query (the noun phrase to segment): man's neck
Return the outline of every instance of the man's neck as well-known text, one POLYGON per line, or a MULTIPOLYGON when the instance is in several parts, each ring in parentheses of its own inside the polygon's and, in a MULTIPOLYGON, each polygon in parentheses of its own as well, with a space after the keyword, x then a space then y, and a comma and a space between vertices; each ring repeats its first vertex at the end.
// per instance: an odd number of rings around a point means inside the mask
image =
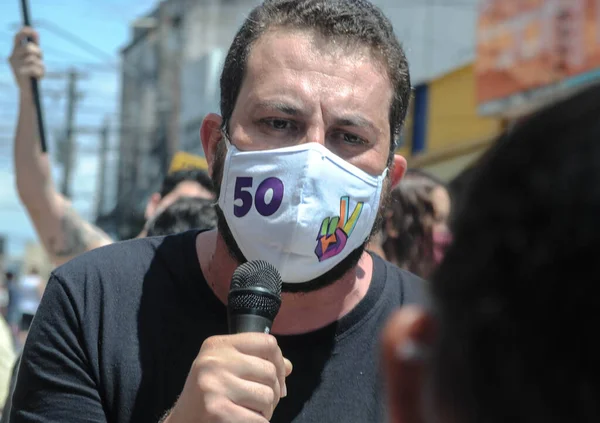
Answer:
MULTIPOLYGON (((286 335, 307 333, 316 330, 336 321, 348 313, 363 299, 367 292, 371 282, 373 271, 373 262, 371 256, 364 252, 357 266, 336 282, 315 292, 298 294, 282 293, 282 305, 272 329, 272 333, 286 335)), ((230 255, 223 239, 218 231, 201 232, 196 239, 196 249, 202 271, 209 286, 221 302, 226 304, 232 275, 239 264, 230 255)))

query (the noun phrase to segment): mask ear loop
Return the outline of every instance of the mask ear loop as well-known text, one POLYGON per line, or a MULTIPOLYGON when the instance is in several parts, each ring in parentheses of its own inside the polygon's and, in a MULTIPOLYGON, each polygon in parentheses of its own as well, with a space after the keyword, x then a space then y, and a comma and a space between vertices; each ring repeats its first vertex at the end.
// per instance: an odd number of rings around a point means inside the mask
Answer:
POLYGON ((227 165, 230 159, 231 154, 233 151, 233 149, 237 149, 231 142, 229 137, 228 132, 225 126, 222 126, 221 129, 222 138, 225 144, 226 149, 222 172, 223 172, 221 179, 221 187, 219 195, 215 200, 212 207, 220 207, 219 202, 223 193, 223 178, 228 167, 227 165))
POLYGON ((227 128, 223 126, 221 128, 221 132, 223 140, 224 140, 228 151, 233 144, 231 143, 227 128))

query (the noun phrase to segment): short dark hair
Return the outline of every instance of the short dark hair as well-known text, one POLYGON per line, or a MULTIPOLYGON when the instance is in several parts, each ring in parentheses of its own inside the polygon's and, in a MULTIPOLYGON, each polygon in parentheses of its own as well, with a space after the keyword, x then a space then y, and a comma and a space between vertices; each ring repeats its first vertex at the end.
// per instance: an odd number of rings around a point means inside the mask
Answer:
POLYGON ((394 91, 389 117, 390 123, 390 157, 392 157, 407 113, 411 87, 408 63, 403 49, 395 35, 390 20, 375 6, 367 0, 266 0, 252 11, 239 30, 233 41, 226 57, 220 83, 221 87, 221 112, 223 119, 223 131, 227 133, 230 120, 243 82, 252 45, 267 31, 275 27, 281 27, 316 31, 326 37, 343 39, 347 42, 366 45, 378 56, 384 65, 394 91))
POLYGON ((211 179, 204 170, 192 168, 193 169, 183 169, 170 173, 164 178, 163 183, 159 192, 162 198, 171 192, 181 183, 187 181, 195 182, 210 191, 214 193, 214 187, 211 179))
POLYGON ((590 331, 598 320, 600 296, 593 294, 599 273, 600 227, 600 86, 596 86, 533 115, 502 136, 476 168, 464 199, 465 204, 452 226, 454 241, 432 280, 432 289, 440 336, 433 358, 436 393, 442 407, 457 412, 456 421, 466 422, 543 421, 547 423, 600 421, 598 365, 600 345, 590 331))
POLYGON ((146 228, 147 232, 147 236, 161 236, 179 233, 194 229, 204 230, 211 229, 216 227, 216 213, 214 207, 214 201, 196 197, 180 197, 161 212, 154 218, 149 221, 146 228))

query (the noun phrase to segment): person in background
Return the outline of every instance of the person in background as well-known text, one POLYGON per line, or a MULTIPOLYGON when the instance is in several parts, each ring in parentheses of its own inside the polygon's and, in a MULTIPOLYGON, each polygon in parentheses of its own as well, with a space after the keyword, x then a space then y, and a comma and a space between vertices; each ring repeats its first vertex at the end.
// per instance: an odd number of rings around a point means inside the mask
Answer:
POLYGON ((172 204, 156 216, 148 221, 145 230, 148 237, 155 236, 162 236, 184 232, 191 229, 206 230, 215 228, 217 224, 217 218, 214 206, 214 201, 206 199, 191 197, 181 197, 172 204))
POLYGON ((383 222, 382 229, 379 236, 380 248, 377 252, 389 261, 424 278, 428 278, 443 258, 444 252, 451 241, 451 236, 448 226, 451 203, 448 191, 443 183, 432 176, 422 171, 414 169, 408 169, 403 179, 394 187, 383 222))
POLYGON ((27 332, 39 305, 45 288, 45 282, 41 277, 37 268, 33 266, 28 273, 19 278, 17 286, 17 298, 18 296, 17 308, 19 316, 19 329, 22 334, 27 332))
POLYGON ((0 310, 2 315, 6 320, 8 317, 10 301, 10 285, 12 282, 13 274, 10 272, 6 272, 3 279, 0 283, 0 310))
POLYGON ((12 333, 9 326, 5 320, 4 317, 0 316, 0 415, 3 414, 5 405, 9 392, 13 366, 15 362, 15 351, 12 333))
POLYGON ((15 356, 14 339, 10 324, 12 320, 16 321, 15 313, 16 309, 15 304, 15 278, 13 272, 7 271, 4 276, 3 287, 5 294, 5 305, 2 316, 0 316, 0 415, 2 415, 9 391, 11 374, 11 370, 15 361, 15 356))
MULTIPOLYGON (((19 113, 14 145, 14 154, 17 191, 53 264, 60 265, 80 254, 98 247, 110 244, 114 241, 99 228, 83 219, 72 207, 69 200, 57 191, 51 176, 48 154, 42 152, 40 147, 35 107, 32 96, 30 77, 41 79, 44 75, 44 66, 38 33, 31 28, 25 27, 16 34, 12 53, 9 60, 19 91, 19 113)), ((210 199, 215 197, 210 178, 204 171, 196 169, 178 171, 167 176, 160 191, 153 194, 149 200, 145 212, 146 219, 150 218, 181 196, 191 196, 210 199)), ((137 237, 142 237, 146 234, 142 233, 137 237)))
MULTIPOLYGON (((214 204, 215 196, 213 184, 209 176, 204 170, 191 168, 174 171, 166 176, 160 190, 152 195, 147 205, 145 214, 147 222, 155 218, 165 211, 180 198, 195 198, 209 201, 214 204)), ((184 223, 185 227, 191 228, 195 218, 182 216, 181 219, 184 223)), ((137 238, 139 238, 147 236, 147 225, 146 223, 137 238)), ((186 213, 182 210, 174 212, 171 208, 171 213, 179 214, 181 212, 186 213)))
POLYGON ((600 297, 597 293, 600 241, 600 84, 534 114, 502 136, 476 168, 464 198, 464 203, 452 224, 454 239, 431 282, 432 306, 430 311, 418 306, 397 311, 389 321, 383 337, 384 374, 387 379, 390 423, 518 423, 533 422, 556 423, 595 423, 600 421, 600 344, 598 340, 600 297))

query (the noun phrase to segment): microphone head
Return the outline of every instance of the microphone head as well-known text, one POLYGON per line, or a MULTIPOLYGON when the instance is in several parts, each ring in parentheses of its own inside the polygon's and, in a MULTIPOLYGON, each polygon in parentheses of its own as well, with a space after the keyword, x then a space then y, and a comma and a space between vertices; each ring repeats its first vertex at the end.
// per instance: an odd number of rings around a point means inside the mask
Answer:
POLYGON ((281 294, 282 282, 281 275, 275 267, 266 261, 258 260, 247 262, 239 266, 233 273, 228 300, 228 311, 230 315, 249 314, 254 314, 262 316, 270 320, 275 318, 279 310, 281 303, 281 294))

